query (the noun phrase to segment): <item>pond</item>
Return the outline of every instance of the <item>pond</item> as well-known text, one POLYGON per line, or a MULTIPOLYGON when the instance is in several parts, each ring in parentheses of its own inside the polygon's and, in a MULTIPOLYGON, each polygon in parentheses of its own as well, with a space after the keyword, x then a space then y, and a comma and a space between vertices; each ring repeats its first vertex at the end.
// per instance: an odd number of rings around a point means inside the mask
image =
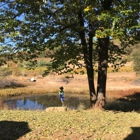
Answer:
MULTIPOLYGON (((10 97, 6 99, 4 99, 4 104, 5 104, 11 109, 16 109, 33 110, 44 110, 49 107, 54 107, 61 106, 61 103, 58 95, 52 94, 53 95, 49 94, 50 95, 46 94, 48 95, 34 95, 26 96, 10 97)), ((71 96, 69 95, 65 97, 65 100, 64 105, 71 109, 77 109, 82 105, 85 109, 89 108, 90 104, 89 98, 87 96, 81 95, 73 95, 71 96)))

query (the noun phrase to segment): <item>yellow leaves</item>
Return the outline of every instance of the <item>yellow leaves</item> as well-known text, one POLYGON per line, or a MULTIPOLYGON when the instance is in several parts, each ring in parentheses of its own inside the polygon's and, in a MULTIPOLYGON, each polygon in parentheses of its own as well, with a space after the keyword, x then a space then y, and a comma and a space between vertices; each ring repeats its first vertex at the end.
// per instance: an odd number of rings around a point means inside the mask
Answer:
POLYGON ((101 17, 99 16, 97 18, 99 22, 101 19, 101 17))
POLYGON ((97 31, 96 29, 95 37, 98 38, 105 38, 110 36, 114 38, 115 39, 121 38, 124 34, 124 31, 120 29, 114 30, 108 28, 100 27, 99 27, 97 31))
POLYGON ((116 39, 120 36, 116 36, 118 35, 113 31, 112 31, 110 36, 111 36, 115 39, 116 39))
POLYGON ((95 8, 91 5, 87 6, 84 10, 84 12, 87 12, 93 10, 95 8))
POLYGON ((95 35, 97 38, 105 38, 109 36, 110 36, 110 29, 106 29, 103 27, 99 27, 98 31, 97 29, 95 35))
POLYGON ((102 32, 104 29, 104 27, 99 27, 99 28, 102 32))
POLYGON ((111 36, 115 39, 117 39, 123 37, 124 33, 124 31, 120 29, 116 30, 111 30, 110 32, 110 36, 111 36))
POLYGON ((97 16, 97 20, 99 21, 103 21, 107 23, 110 19, 111 17, 111 13, 107 11, 103 11, 100 15, 97 16))
POLYGON ((11 32, 9 35, 9 36, 14 37, 18 36, 19 34, 20 36, 20 32, 11 32))

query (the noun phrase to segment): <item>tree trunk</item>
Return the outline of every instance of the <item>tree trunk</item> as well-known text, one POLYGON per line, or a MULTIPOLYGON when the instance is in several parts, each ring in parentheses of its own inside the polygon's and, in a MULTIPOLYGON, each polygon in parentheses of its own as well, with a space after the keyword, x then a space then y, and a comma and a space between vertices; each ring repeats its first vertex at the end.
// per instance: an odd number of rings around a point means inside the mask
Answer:
MULTIPOLYGON (((87 50, 87 46, 86 45, 82 45, 83 49, 84 56, 84 60, 86 65, 87 76, 88 78, 88 82, 90 94, 90 100, 91 106, 94 106, 96 101, 96 96, 94 83, 94 79, 93 68, 90 58, 90 56, 87 50)), ((83 41, 84 43, 84 40, 83 41)))
POLYGON ((88 82, 90 91, 90 99, 91 107, 93 107, 95 105, 96 101, 95 84, 94 86, 94 71, 92 62, 92 58, 93 46, 92 40, 93 38, 92 34, 89 34, 89 51, 88 55, 89 55, 88 59, 89 63, 86 64, 88 64, 87 67, 88 82))
MULTIPOLYGON (((81 10, 78 14, 79 22, 81 29, 81 31, 79 31, 79 35, 81 39, 82 48, 83 48, 84 59, 86 66, 87 73, 88 79, 89 88, 90 94, 90 98, 91 106, 94 108, 98 107, 99 108, 104 108, 105 103, 106 89, 107 70, 108 64, 108 51, 109 41, 109 37, 103 38, 99 38, 98 40, 99 46, 99 50, 98 54, 99 58, 98 63, 98 73, 97 90, 97 96, 95 92, 94 79, 94 74, 92 60, 92 51, 93 43, 92 45, 93 34, 92 27, 91 29, 89 25, 89 30, 90 28, 89 37, 89 43, 87 48, 86 38, 84 30, 82 30, 84 26, 84 21, 81 10)), ((110 10, 111 5, 113 0, 105 0, 101 2, 102 6, 104 10, 110 10)))
MULTIPOLYGON (((95 104, 96 100, 95 88, 94 83, 94 74, 92 60, 92 42, 93 36, 91 33, 89 36, 89 45, 87 46, 86 38, 84 30, 81 30, 79 33, 79 34, 81 41, 83 52, 84 56, 84 60, 86 67, 87 74, 88 80, 89 89, 90 95, 90 101, 92 107, 95 104)), ((82 29, 84 26, 84 21, 82 15, 81 11, 80 13, 79 11, 78 18, 79 16, 79 22, 82 29)))
MULTIPOLYGON (((106 88, 107 73, 108 61, 108 51, 109 41, 109 37, 105 37, 107 38, 98 38, 98 43, 99 47, 98 52, 98 74, 97 89, 97 100, 95 106, 96 107, 100 108, 104 108, 105 104, 106 88)), ((101 2, 102 6, 104 10, 110 10, 111 6, 113 0, 105 0, 101 2)))
POLYGON ((100 38, 98 39, 99 47, 98 58, 99 56, 98 65, 98 74, 97 89, 97 100, 95 106, 95 107, 104 108, 105 103, 106 89, 107 72, 108 62, 108 51, 109 41, 109 37, 105 38, 100 38))

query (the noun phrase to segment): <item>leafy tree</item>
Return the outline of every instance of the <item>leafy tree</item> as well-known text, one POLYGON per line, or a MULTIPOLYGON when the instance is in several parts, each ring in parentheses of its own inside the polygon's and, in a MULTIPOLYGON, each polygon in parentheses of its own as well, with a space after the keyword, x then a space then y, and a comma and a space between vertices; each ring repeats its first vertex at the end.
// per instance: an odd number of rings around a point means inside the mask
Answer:
POLYGON ((33 1, 25 0, 3 0, 0 4, 2 8, 0 12, 1 29, 5 34, 4 39, 14 42, 12 48, 15 55, 11 58, 16 61, 17 58, 21 60, 26 60, 28 61, 35 58, 42 53, 40 52, 47 48, 53 51, 51 58, 51 65, 47 67, 46 74, 51 70, 59 73, 59 74, 71 71, 76 67, 80 67, 85 66, 86 68, 88 80, 91 106, 94 107, 104 107, 105 101, 107 72, 108 62, 113 62, 115 67, 120 64, 121 65, 123 64, 122 60, 118 65, 118 59, 121 60, 121 54, 124 54, 124 49, 130 45, 128 44, 134 44, 139 38, 139 29, 140 25, 139 20, 139 12, 140 0, 130 0, 129 2, 126 0, 67 0, 48 0, 50 1, 40 0, 33 1), (95 89, 94 80, 94 66, 97 61, 98 63, 98 71, 97 90, 95 89), (120 46, 115 45, 111 38, 120 40, 120 46), (80 60, 84 60, 84 65, 82 64, 80 60))

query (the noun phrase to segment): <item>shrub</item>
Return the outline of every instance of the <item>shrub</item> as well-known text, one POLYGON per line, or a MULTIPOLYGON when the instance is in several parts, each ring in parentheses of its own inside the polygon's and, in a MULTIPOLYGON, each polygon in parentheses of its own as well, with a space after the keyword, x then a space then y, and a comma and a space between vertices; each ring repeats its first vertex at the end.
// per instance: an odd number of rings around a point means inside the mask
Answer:
POLYGON ((37 62, 37 66, 40 67, 46 66, 50 64, 51 63, 43 60, 41 60, 37 62))
POLYGON ((18 63, 18 67, 24 67, 24 64, 22 63, 18 63))
POLYGON ((136 73, 136 75, 140 75, 140 48, 138 48, 134 51, 133 55, 133 59, 134 63, 133 68, 134 66, 134 70, 136 73))
POLYGON ((0 77, 4 77, 12 75, 12 70, 8 68, 0 68, 0 77))

